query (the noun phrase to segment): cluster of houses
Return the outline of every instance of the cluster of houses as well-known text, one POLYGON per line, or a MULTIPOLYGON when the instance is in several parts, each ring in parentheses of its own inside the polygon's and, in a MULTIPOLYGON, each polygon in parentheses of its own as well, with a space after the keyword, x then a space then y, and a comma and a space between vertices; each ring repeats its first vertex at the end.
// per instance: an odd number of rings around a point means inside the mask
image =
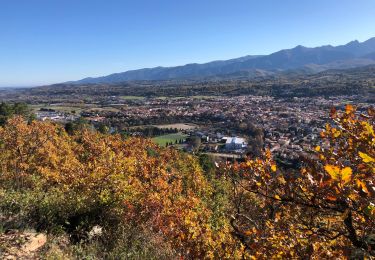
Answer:
MULTIPOLYGON (((329 121, 329 111, 331 107, 344 107, 344 101, 352 99, 351 97, 334 97, 326 98, 322 97, 306 98, 278 98, 267 96, 254 96, 248 95, 233 97, 209 97, 200 99, 189 97, 183 97, 176 99, 148 99, 129 102, 120 99, 121 103, 115 103, 117 97, 111 97, 117 110, 82 111, 81 116, 94 123, 105 121, 119 127, 138 125, 148 125, 183 122, 194 123, 199 125, 198 129, 184 131, 184 134, 200 137, 202 142, 201 147, 203 151, 218 153, 225 152, 236 154, 245 154, 253 144, 252 140, 246 139, 252 134, 237 132, 236 126, 243 122, 250 122, 264 130, 264 146, 269 148, 273 153, 285 157, 296 157, 299 153, 310 149, 318 144, 319 140, 318 135, 325 123, 329 121)), ((69 121, 75 120, 78 116, 54 111, 38 111, 37 116, 40 120, 69 121)))
POLYGON ((189 136, 196 136, 200 138, 202 142, 201 150, 205 151, 214 152, 227 152, 241 154, 245 153, 248 146, 248 142, 247 142, 246 138, 237 136, 226 136, 220 133, 205 133, 201 131, 190 131, 189 136))
POLYGON ((79 116, 73 114, 60 112, 51 109, 47 110, 41 110, 35 113, 36 114, 36 118, 41 121, 45 121, 47 120, 59 122, 68 122, 75 121, 79 116))

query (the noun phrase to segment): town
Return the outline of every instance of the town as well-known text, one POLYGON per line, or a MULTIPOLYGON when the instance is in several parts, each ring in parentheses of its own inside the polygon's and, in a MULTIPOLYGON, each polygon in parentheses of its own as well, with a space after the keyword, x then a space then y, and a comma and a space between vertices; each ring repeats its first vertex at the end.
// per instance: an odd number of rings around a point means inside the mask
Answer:
POLYGON ((250 155, 259 155, 262 148, 268 148, 274 155, 283 160, 289 160, 297 159, 301 154, 311 150, 320 142, 318 137, 326 122, 329 122, 329 112, 332 107, 344 108, 345 104, 354 102, 360 104, 359 111, 365 109, 372 104, 359 96, 313 97, 304 97, 282 98, 267 96, 244 95, 231 97, 220 96, 160 97, 150 98, 131 96, 110 96, 99 104, 92 104, 88 103, 81 105, 67 103, 34 105, 36 117, 40 120, 49 120, 65 123, 83 119, 92 125, 98 127, 105 126, 110 133, 120 133, 126 135, 146 137, 151 138, 161 146, 170 146, 190 152, 201 152, 218 158, 237 159, 250 155))

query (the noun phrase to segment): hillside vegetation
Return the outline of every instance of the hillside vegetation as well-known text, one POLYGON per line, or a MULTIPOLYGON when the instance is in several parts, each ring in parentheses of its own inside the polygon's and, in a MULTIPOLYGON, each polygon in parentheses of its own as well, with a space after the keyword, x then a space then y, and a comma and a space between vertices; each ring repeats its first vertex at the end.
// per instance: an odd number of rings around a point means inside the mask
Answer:
POLYGON ((125 99, 126 102, 144 101, 144 99, 158 97, 162 98, 218 96, 234 96, 249 95, 270 96, 278 98, 293 97, 307 97, 353 95, 359 95, 373 101, 375 94, 375 65, 342 70, 330 70, 314 74, 310 74, 303 71, 297 72, 288 72, 275 76, 264 76, 253 78, 240 74, 225 78, 213 78, 205 80, 176 80, 154 81, 139 81, 111 84, 59 84, 26 89, 15 89, 0 92, 0 98, 9 101, 33 103, 37 104, 45 103, 47 99, 49 103, 60 103, 64 102, 78 104, 87 104, 93 102, 106 104, 116 96, 132 96, 143 97, 135 100, 125 99))
MULTIPOLYGON (((321 135, 323 143, 309 158, 301 158, 302 167, 298 170, 284 170, 276 165, 268 150, 259 158, 249 158, 243 163, 216 165, 206 156, 198 157, 167 148, 161 148, 148 139, 132 138, 124 139, 117 135, 109 135, 83 129, 69 134, 59 125, 46 122, 27 121, 21 116, 11 117, 0 130, 0 231, 6 235, 9 230, 33 229, 48 234, 48 243, 37 252, 40 257, 111 259, 217 259, 294 258, 307 259, 362 257, 375 255, 375 208, 374 204, 375 162, 374 110, 370 109, 368 113, 359 115, 351 105, 344 112, 332 111, 332 124, 327 124, 321 135)), ((7 246, 0 248, 0 255, 9 254, 7 246)))

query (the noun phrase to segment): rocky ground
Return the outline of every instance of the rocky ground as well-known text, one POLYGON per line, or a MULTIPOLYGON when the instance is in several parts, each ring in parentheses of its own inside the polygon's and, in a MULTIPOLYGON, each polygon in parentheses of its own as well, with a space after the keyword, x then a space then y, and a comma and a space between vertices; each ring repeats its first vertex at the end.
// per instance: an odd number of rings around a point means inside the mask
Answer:
POLYGON ((34 231, 24 231, 12 230, 8 230, 3 233, 0 233, 0 259, 40 259, 38 256, 40 251, 44 247, 47 242, 47 235, 42 233, 38 233, 34 231))

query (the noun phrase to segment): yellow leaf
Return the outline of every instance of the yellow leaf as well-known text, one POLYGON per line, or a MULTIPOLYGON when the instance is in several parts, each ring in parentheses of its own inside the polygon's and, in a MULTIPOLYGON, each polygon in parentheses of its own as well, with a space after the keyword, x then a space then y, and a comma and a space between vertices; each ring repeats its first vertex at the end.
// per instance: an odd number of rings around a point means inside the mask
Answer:
POLYGON ((276 172, 277 169, 276 164, 272 164, 271 166, 271 170, 274 172, 276 172))
POLYGON ((315 151, 319 152, 321 149, 321 147, 319 145, 315 147, 315 151))
POLYGON ((374 135, 374 131, 372 126, 367 122, 362 122, 361 124, 363 125, 368 135, 374 135))
POLYGON ((280 183, 284 185, 285 183, 286 185, 286 181, 282 175, 281 175, 276 179, 278 179, 280 183))
POLYGON ((352 169, 349 167, 345 167, 345 168, 341 170, 341 177, 344 182, 344 183, 348 183, 351 179, 352 173, 352 169))
POLYGON ((367 154, 365 153, 359 152, 359 156, 362 158, 363 162, 368 163, 373 162, 375 161, 374 158, 373 158, 367 154))
POLYGON ((331 165, 327 165, 324 167, 327 172, 333 180, 337 180, 339 178, 340 172, 340 168, 337 166, 331 165))
POLYGON ((358 195, 356 193, 352 193, 347 196, 353 201, 356 201, 358 199, 358 195))
POLYGON ((276 195, 273 197, 278 200, 281 200, 280 196, 276 195))

